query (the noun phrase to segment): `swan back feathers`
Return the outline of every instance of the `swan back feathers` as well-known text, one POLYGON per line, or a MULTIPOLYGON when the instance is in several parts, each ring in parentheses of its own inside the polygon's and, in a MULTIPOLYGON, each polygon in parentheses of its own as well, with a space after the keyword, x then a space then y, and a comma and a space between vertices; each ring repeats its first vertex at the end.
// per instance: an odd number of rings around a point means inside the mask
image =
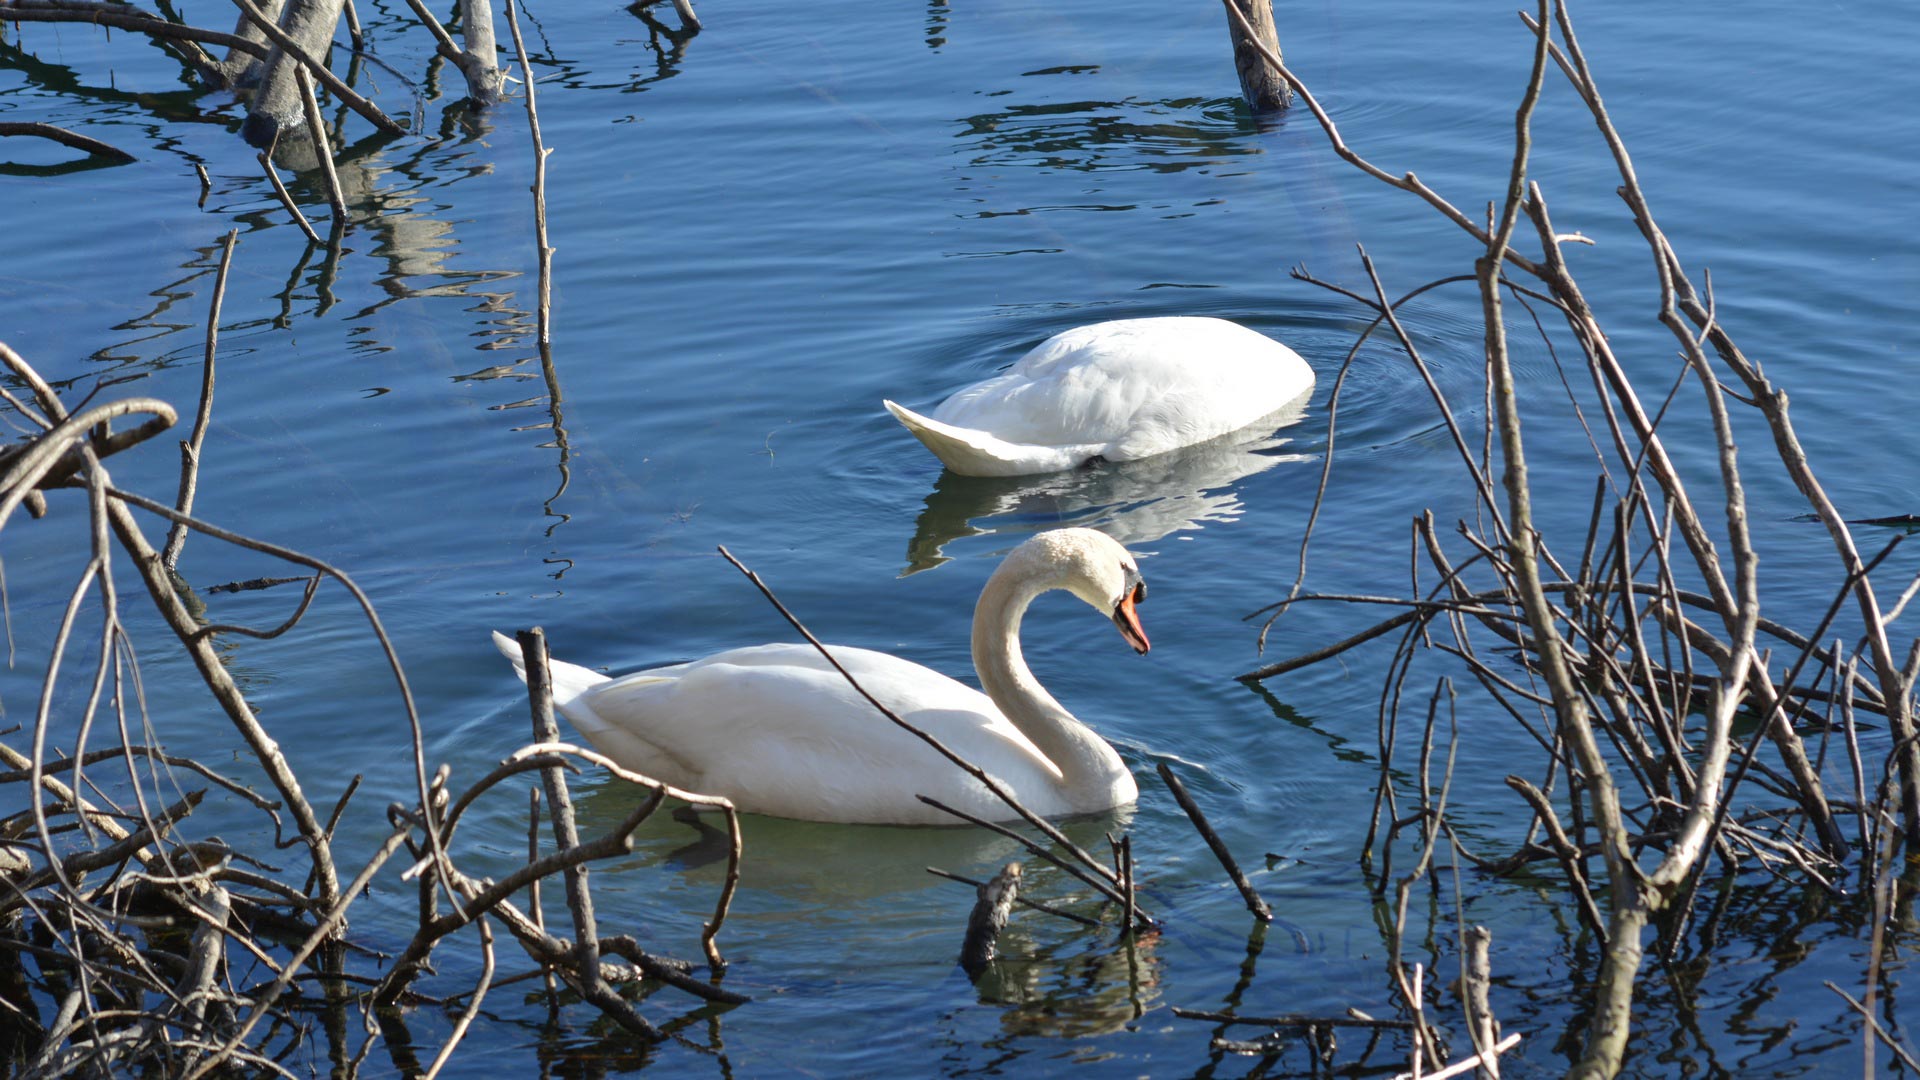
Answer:
POLYGON ((1253 424, 1312 390, 1313 370, 1287 346, 1234 322, 1208 317, 1157 317, 1102 322, 1066 330, 1040 343, 1004 372, 957 391, 925 417, 888 402, 893 414, 954 471, 969 475, 1023 475, 1074 467, 1096 457, 1117 462, 1148 457, 1224 435, 1253 424))

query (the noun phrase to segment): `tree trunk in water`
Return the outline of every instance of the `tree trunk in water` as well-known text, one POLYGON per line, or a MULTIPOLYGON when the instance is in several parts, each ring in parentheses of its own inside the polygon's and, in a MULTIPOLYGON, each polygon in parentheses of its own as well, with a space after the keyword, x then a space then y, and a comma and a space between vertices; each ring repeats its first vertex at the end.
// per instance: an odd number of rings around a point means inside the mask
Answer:
MULTIPOLYGON (((1237 21, 1229 18, 1229 28, 1233 41, 1235 63, 1244 97, 1255 112, 1271 112, 1284 109, 1291 103, 1291 92, 1284 80, 1267 65, 1255 45, 1242 31, 1237 21)), ((1230 0, 1244 15, 1255 31, 1260 44, 1264 44, 1277 57, 1281 55, 1271 0, 1230 0)))
MULTIPOLYGON (((257 91, 242 129, 242 135, 250 144, 263 147, 272 144, 277 137, 304 138, 305 124, 299 87, 293 69, 300 62, 276 47, 268 59, 257 91)), ((278 23, 299 48, 323 64, 341 15, 343 0, 288 0, 278 23)))
MULTIPOLYGON (((231 47, 220 65, 233 87, 252 87, 258 85, 267 62, 231 47)), ((245 14, 240 14, 233 32, 235 35, 271 48, 271 42, 245 14)), ((278 21, 282 12, 282 0, 256 0, 254 6, 269 19, 278 21)))
POLYGON ((504 79, 497 62, 497 50, 494 32, 491 0, 461 0, 460 8, 464 51, 468 59, 461 67, 468 83, 469 95, 477 104, 492 105, 500 100, 504 79))

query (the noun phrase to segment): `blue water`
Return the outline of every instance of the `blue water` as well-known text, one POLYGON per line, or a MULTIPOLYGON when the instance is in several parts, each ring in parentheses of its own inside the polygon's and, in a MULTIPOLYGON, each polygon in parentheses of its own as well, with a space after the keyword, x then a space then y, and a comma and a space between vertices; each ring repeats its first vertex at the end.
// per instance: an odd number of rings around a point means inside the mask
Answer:
MULTIPOLYGON (((107 378, 192 411, 219 235, 241 231, 222 315, 217 389, 196 514, 329 560, 367 588, 404 661, 426 723, 429 758, 470 781, 529 738, 523 695, 486 633, 539 623, 563 659, 625 671, 791 634, 713 548, 725 543, 821 635, 965 674, 971 601, 997 558, 1027 532, 1064 521, 1103 525, 1133 544, 1152 586, 1145 660, 1065 598, 1042 602, 1025 624, 1027 658, 1056 695, 1115 742, 1143 780, 1136 810, 1073 831, 1131 830, 1147 899, 1167 929, 1134 950, 1060 920, 1016 916, 994 984, 972 987, 952 963, 972 895, 922 867, 983 876, 1018 852, 986 834, 748 821, 746 878, 722 942, 750 1006, 708 1013, 667 989, 641 1007, 678 1037, 638 1052, 575 1006, 556 1035, 530 983, 495 991, 454 1072, 657 1067, 672 1075, 1244 1075, 1255 1060, 1209 1055, 1210 1028, 1166 1007, 1392 1015, 1383 924, 1359 861, 1377 769, 1377 708, 1387 649, 1364 650, 1252 692, 1230 678, 1260 662, 1247 612, 1285 593, 1326 448, 1327 392, 1364 318, 1358 305, 1287 276, 1293 266, 1364 289, 1355 243, 1365 244, 1393 294, 1472 267, 1473 244, 1425 207, 1339 163, 1304 112, 1259 125, 1237 100, 1221 9, 1208 3, 704 4, 708 30, 678 46, 621 6, 534 5, 527 26, 549 159, 556 413, 534 345, 533 155, 519 99, 476 114, 401 3, 365 5, 380 100, 422 133, 381 144, 350 114, 343 170, 354 222, 337 261, 305 245, 234 132, 241 108, 133 37, 66 24, 7 29, 0 47, 0 118, 72 125, 135 153, 135 165, 66 172, 69 150, 0 139, 0 337, 76 396, 107 378), (942 471, 878 406, 933 403, 1061 328, 1102 318, 1179 313, 1229 316, 1288 342, 1320 372, 1320 391, 1280 447, 1029 484, 963 481, 942 471), (1174 762, 1281 918, 1248 966, 1250 917, 1152 773, 1174 762), (193 164, 214 180, 202 209, 193 164)), ((1920 512, 1907 330, 1920 288, 1918 17, 1883 5, 1631 3, 1576 10, 1584 43, 1660 220, 1690 267, 1711 267, 1721 316, 1782 387, 1832 498, 1851 516, 1920 512)), ((1411 169, 1472 215, 1503 188, 1531 40, 1509 9, 1376 3, 1285 5, 1282 44, 1353 145, 1394 173, 1411 169)), ((1646 979, 1633 1074, 1857 1075, 1857 1024, 1821 980, 1858 987, 1868 948, 1861 928, 1754 889, 1680 995, 1657 968, 1646 979)), ((384 805, 413 797, 404 712, 358 610, 333 586, 294 634, 228 644, 229 665, 322 804, 365 775, 339 836, 343 862, 384 836, 384 805)), ((1445 530, 1473 500, 1416 373, 1385 346, 1366 347, 1343 390, 1336 465, 1310 557, 1310 587, 1330 593, 1404 590, 1410 519, 1430 507, 1445 530)), ((1494 928, 1495 1012, 1528 1037, 1509 1073, 1551 1075, 1578 1049, 1578 989, 1598 962, 1554 880, 1494 882, 1469 876, 1416 891, 1406 952, 1452 981, 1458 918, 1494 928)), ((1569 254, 1646 396, 1657 400, 1677 372, 1639 238, 1612 191, 1618 180, 1584 111, 1557 76, 1539 109, 1535 171, 1560 227, 1597 241, 1569 254)), ((711 841, 664 818, 594 878, 602 918, 663 952, 693 958, 722 873, 711 841)), ((29 722, 52 631, 86 550, 81 502, 64 496, 47 522, 11 521, 4 550, 14 661, 0 682, 8 723, 29 722)), ((1772 614, 1825 604, 1830 558, 1755 425, 1742 430, 1772 614)), ((1593 473, 1551 356, 1521 341, 1522 400, 1542 418, 1534 471, 1548 526, 1584 527, 1593 473)), ((171 749, 231 762, 232 735, 159 622, 128 603, 152 726, 171 749)), ((1495 709, 1465 701, 1457 813, 1497 850, 1519 805, 1499 781, 1531 746, 1495 709)), ((1480 425, 1478 299, 1456 284, 1408 307, 1409 328, 1469 427, 1480 425)), ((524 850, 524 803, 504 793, 463 827, 468 859, 499 874, 524 850)), ((1321 605, 1278 623, 1266 655, 1291 655, 1361 629, 1374 613, 1321 605)), ((414 900, 393 872, 354 911, 354 934, 391 952, 403 943, 414 900)), ((197 587, 287 571, 200 537, 181 568, 197 587)), ((179 464, 167 437, 109 462, 117 484, 168 498, 179 464)), ((215 618, 271 625, 297 600, 287 588, 214 597, 215 618)), ((1667 434, 1689 476, 1712 482, 1711 444, 1691 410, 1667 434)), ((470 945, 442 950, 430 994, 466 989, 479 971, 470 945)), ((586 826, 616 822, 633 796, 586 779, 586 826)), ((452 1019, 424 1006, 405 1019, 428 1060, 452 1019)), ((71 669, 54 738, 71 740, 85 678, 71 669)), ((326 203, 309 175, 292 186, 316 219, 326 203)), ((1030 861, 1035 895, 1074 894, 1030 861)), ((189 20, 226 27, 222 5, 191 4, 189 20)), ((210 807, 231 839, 254 819, 210 807)))

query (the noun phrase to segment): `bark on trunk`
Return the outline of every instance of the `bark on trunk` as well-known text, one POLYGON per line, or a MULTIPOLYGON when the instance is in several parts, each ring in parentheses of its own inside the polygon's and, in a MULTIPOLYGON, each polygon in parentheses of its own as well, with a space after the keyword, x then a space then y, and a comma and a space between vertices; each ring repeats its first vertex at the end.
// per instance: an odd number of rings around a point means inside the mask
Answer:
MULTIPOLYGON (((298 61, 277 46, 268 59, 257 91, 242 129, 242 135, 250 144, 263 147, 273 144, 276 138, 305 140, 305 124, 300 91, 293 72, 298 61)), ((281 14, 278 25, 300 49, 323 63, 341 16, 343 0, 289 0, 281 14)))
MULTIPOLYGON (((231 46, 220 64, 232 86, 246 88, 257 86, 265 69, 266 60, 231 46)), ((273 47, 267 36, 244 15, 239 14, 233 34, 255 43, 270 52, 273 47)), ((282 0, 256 0, 255 7, 270 20, 278 20, 282 14, 282 0)))
POLYGON ((469 95, 477 104, 492 105, 500 100, 504 79, 497 62, 497 46, 494 32, 491 0, 461 0, 461 20, 466 60, 460 65, 468 83, 469 95))
MULTIPOLYGON (((1271 112, 1286 108, 1291 103, 1291 91, 1283 79, 1264 61, 1254 43, 1242 30, 1237 21, 1229 18, 1229 28, 1233 42, 1235 64, 1244 97, 1255 112, 1271 112)), ((1246 17, 1260 41, 1277 56, 1281 55, 1271 0, 1231 0, 1246 17)))

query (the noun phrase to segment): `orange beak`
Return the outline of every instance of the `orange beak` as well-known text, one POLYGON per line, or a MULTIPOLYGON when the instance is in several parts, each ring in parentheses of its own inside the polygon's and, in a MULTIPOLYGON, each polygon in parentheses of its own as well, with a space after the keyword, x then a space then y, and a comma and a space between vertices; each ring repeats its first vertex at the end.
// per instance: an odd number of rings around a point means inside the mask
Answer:
POLYGON ((1130 591, 1115 606, 1112 618, 1122 635, 1138 654, 1145 654, 1151 649, 1150 643, 1141 625, 1135 606, 1135 593, 1130 591))

